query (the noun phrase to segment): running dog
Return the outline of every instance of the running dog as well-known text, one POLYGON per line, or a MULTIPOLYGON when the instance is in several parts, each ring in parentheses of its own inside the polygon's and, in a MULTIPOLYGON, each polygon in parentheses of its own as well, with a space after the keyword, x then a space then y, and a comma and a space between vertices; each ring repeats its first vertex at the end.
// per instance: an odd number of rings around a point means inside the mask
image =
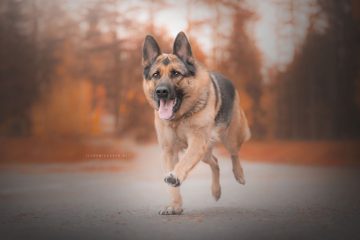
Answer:
POLYGON ((210 166, 212 173, 212 184, 211 188, 213 197, 217 200, 221 197, 221 189, 219 179, 219 167, 217 158, 211 153, 215 143, 221 141, 229 152, 231 156, 233 173, 236 180, 241 184, 245 184, 243 169, 240 163, 238 155, 241 145, 250 138, 250 130, 244 112, 240 107, 239 96, 231 81, 219 73, 209 71, 194 58, 190 44, 185 34, 180 32, 174 41, 172 54, 162 53, 158 44, 152 36, 146 36, 143 48, 143 89, 147 100, 155 111, 155 125, 158 141, 162 149, 162 155, 167 174, 164 180, 168 185, 171 195, 171 203, 158 213, 162 215, 174 215, 183 213, 182 200, 179 188, 195 165, 202 161, 210 166), (184 152, 180 157, 179 152, 184 152))

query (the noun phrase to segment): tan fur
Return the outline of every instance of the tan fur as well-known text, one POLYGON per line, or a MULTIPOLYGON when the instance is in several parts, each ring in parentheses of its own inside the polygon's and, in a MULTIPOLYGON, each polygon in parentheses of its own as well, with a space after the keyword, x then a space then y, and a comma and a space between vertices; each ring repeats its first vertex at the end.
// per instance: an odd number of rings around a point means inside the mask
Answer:
MULTIPOLYGON (((143 86, 146 97, 155 110, 155 126, 159 143, 163 152, 164 167, 168 174, 173 174, 182 184, 191 170, 201 161, 207 163, 210 167, 212 171, 212 194, 217 201, 220 198, 221 190, 219 179, 219 168, 216 157, 211 153, 215 142, 221 141, 229 152, 232 160, 234 176, 239 183, 244 184, 245 182, 243 170, 238 157, 238 153, 242 143, 250 138, 250 133, 246 119, 243 110, 240 108, 239 95, 236 93, 232 117, 229 126, 221 125, 216 126, 214 119, 221 105, 221 98, 216 99, 216 93, 209 74, 207 70, 199 64, 195 62, 197 71, 195 77, 189 77, 176 80, 175 84, 186 92, 180 108, 177 112, 173 120, 163 120, 159 118, 156 104, 152 98, 155 87, 155 82, 144 79, 143 86), (199 101, 201 98, 207 104, 204 106, 200 104, 199 111, 190 112, 199 101), (184 151, 180 159, 179 152, 184 151)), ((169 190, 171 194, 171 204, 159 213, 163 214, 180 214, 182 211, 182 200, 179 188, 170 186, 169 190)), ((175 56, 171 54, 161 54, 157 59, 150 71, 150 74, 158 70, 165 73, 176 66, 175 56), (175 61, 165 67, 161 62, 166 57, 175 61)))

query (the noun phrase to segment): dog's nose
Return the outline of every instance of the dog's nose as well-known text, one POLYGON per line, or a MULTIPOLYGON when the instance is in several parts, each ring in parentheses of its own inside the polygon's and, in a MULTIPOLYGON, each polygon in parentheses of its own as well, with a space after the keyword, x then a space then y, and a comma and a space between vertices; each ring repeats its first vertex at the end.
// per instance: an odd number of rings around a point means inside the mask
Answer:
POLYGON ((169 96, 169 92, 170 92, 168 87, 166 86, 160 86, 156 88, 156 94, 158 97, 159 98, 167 98, 169 96))

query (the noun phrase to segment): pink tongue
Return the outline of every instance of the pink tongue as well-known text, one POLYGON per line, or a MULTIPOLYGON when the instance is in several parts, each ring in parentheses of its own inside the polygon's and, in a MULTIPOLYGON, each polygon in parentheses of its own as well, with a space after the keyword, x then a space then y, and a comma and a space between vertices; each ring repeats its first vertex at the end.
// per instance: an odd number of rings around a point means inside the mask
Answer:
POLYGON ((173 113, 172 108, 173 110, 174 100, 168 100, 166 101, 162 99, 160 100, 159 113, 159 117, 162 119, 170 119, 172 117, 173 113))

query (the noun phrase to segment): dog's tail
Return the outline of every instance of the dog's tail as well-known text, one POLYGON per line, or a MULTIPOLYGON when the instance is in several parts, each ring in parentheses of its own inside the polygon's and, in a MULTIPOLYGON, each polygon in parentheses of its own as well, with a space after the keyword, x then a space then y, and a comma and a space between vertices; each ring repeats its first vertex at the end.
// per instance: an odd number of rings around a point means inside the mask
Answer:
POLYGON ((240 111, 240 118, 242 131, 240 131, 241 136, 238 137, 243 141, 241 142, 245 142, 249 140, 250 140, 251 136, 251 132, 247 119, 243 110, 241 108, 240 111))

